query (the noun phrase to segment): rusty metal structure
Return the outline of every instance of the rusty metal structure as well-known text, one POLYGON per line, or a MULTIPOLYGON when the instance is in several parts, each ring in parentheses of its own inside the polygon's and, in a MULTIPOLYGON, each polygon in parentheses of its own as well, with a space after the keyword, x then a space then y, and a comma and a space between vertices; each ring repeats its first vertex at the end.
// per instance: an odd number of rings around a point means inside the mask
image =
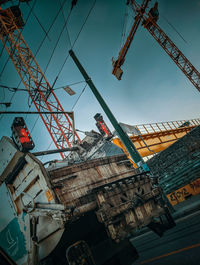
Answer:
POLYGON ((134 22, 130 32, 124 45, 120 51, 117 61, 113 60, 113 69, 112 74, 115 75, 118 80, 120 80, 122 76, 123 72, 121 68, 125 60, 126 55, 134 37, 138 27, 140 23, 144 26, 157 42, 164 50, 190 81, 194 85, 199 92, 200 90, 200 74, 197 70, 193 65, 185 56, 170 38, 165 33, 158 25, 157 23, 159 13, 155 13, 155 9, 151 8, 147 15, 146 10, 150 1, 151 0, 143 0, 141 6, 134 0, 130 0, 130 5, 133 10, 136 14, 134 22), (151 12, 152 9, 154 12, 151 12))
MULTIPOLYGON (((146 164, 129 138, 115 118, 72 50, 70 54, 102 107, 111 121, 119 136, 139 170, 134 169, 124 154, 92 159, 98 147, 102 146, 112 135, 107 129, 101 117, 96 117, 107 137, 102 141, 102 135, 93 132, 92 141, 81 141, 74 128, 73 117, 65 113, 52 88, 48 82, 21 34, 24 23, 19 6, 14 6, 0 11, 0 37, 30 96, 57 148, 65 151, 67 146, 72 151, 76 149, 76 153, 71 153, 64 161, 51 163, 49 167, 45 167, 34 155, 26 151, 19 151, 9 138, 3 137, 0 143, 0 193, 3 199, 3 204, 6 210, 2 212, 3 222, 0 226, 0 240, 2 248, 10 255, 17 264, 30 265, 57 263, 58 257, 60 264, 66 264, 66 258, 69 264, 83 265, 83 258, 87 264, 106 265, 112 265, 116 264, 129 265, 137 258, 137 252, 129 241, 129 236, 139 229, 146 226, 153 230, 157 235, 162 236, 164 232, 175 225, 168 208, 167 202, 159 185, 157 178, 151 175, 146 164), (75 147, 71 148, 72 142, 75 147), (44 114, 46 110, 49 114, 44 114)), ((144 1, 144 10, 147 6, 148 1, 144 1)), ((60 157, 64 158, 63 152, 60 157)))
MULTIPOLYGON (((50 135, 57 149, 62 149, 68 147, 70 147, 75 140, 80 142, 80 138, 74 128, 74 120, 72 115, 65 113, 58 113, 60 112, 64 112, 64 110, 53 90, 39 66, 35 58, 23 37, 20 31, 24 26, 24 21, 20 10, 18 6, 13 6, 4 10, 0 9, 0 38, 19 75, 31 98, 38 112, 47 111, 53 113, 49 114, 39 114, 50 135)), ((64 159, 63 153, 60 153, 62 158, 64 159)))
POLYGON ((115 156, 110 158, 106 158, 80 163, 79 166, 75 165, 70 166, 59 169, 50 169, 49 173, 53 186, 57 188, 56 193, 60 202, 64 203, 67 207, 74 207, 79 215, 91 211, 96 210, 98 220, 104 224, 111 238, 117 242, 120 242, 126 235, 130 231, 149 224, 153 217, 165 214, 164 208, 158 202, 161 195, 161 191, 158 187, 153 185, 154 181, 148 174, 142 173, 136 174, 135 170, 127 166, 127 160, 124 163, 121 156, 115 156))
POLYGON ((65 252, 67 248, 83 239, 90 247, 96 265, 107 264, 118 264, 126 265, 131 264, 137 258, 137 253, 133 246, 129 243, 128 236, 146 225, 160 236, 168 229, 175 226, 163 197, 163 193, 157 182, 157 178, 152 178, 148 172, 140 173, 131 166, 125 155, 120 155, 90 160, 83 162, 78 162, 71 165, 65 162, 53 163, 46 169, 33 154, 18 151, 9 138, 3 137, 0 143, 1 170, 0 175, 0 191, 5 209, 2 213, 4 222, 1 224, 0 235, 1 246, 17 264, 36 264, 40 261, 49 264, 51 259, 55 263, 59 256, 60 264, 66 264, 65 252))

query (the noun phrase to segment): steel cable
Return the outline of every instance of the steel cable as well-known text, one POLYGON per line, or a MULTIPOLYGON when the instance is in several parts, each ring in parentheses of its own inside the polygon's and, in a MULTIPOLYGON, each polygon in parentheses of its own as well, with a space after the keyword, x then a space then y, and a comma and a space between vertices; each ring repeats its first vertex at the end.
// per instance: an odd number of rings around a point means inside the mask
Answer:
MULTIPOLYGON (((93 3, 93 5, 91 7, 85 20, 81 27, 79 32, 78 33, 76 38, 73 43, 71 47, 72 50, 79 37, 88 19, 88 18, 90 15, 96 3, 96 0, 93 3)), ((63 69, 65 64, 69 57, 69 53, 68 53, 64 61, 64 62, 61 67, 55 79, 52 87, 54 87, 63 69)))

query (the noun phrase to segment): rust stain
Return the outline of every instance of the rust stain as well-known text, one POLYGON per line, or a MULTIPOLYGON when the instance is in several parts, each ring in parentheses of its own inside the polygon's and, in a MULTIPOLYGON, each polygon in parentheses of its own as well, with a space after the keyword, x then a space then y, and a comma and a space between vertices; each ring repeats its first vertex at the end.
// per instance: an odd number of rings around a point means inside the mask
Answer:
POLYGON ((46 196, 48 201, 49 202, 53 200, 53 196, 50 190, 47 190, 45 193, 46 196))

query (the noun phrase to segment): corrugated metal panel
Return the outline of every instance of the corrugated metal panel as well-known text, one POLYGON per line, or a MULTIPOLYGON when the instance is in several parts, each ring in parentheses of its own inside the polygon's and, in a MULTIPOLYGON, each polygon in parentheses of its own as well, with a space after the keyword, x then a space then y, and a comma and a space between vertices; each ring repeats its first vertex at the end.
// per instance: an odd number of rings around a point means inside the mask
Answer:
POLYGON ((168 194, 200 177, 200 125, 194 129, 181 139, 165 150, 159 154, 155 156, 147 162, 151 170, 154 175, 159 177, 161 186, 163 187, 164 191, 168 194))

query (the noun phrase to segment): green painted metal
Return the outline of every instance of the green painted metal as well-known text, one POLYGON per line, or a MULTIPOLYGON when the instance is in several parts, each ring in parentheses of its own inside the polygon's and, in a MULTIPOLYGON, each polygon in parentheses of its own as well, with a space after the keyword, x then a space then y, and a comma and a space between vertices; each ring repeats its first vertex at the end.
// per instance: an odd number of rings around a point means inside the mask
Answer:
POLYGON ((128 136, 123 130, 112 113, 108 106, 98 91, 91 79, 88 75, 83 67, 72 50, 70 50, 69 53, 78 68, 83 76, 85 80, 91 89, 93 93, 103 109, 116 131, 120 139, 123 143, 129 153, 135 164, 137 164, 140 169, 141 167, 146 171, 150 170, 146 164, 145 164, 142 158, 138 152, 128 136))
POLYGON ((176 142, 152 158, 147 162, 153 174, 159 177, 159 181, 160 185, 165 193, 168 194, 175 191, 199 178, 200 178, 200 126, 199 126, 192 130, 176 142))
POLYGON ((26 244, 24 234, 21 232, 19 223, 17 218, 14 218, 0 233, 0 244, 1 246, 8 255, 15 261, 17 261, 25 255, 27 255, 26 244))

